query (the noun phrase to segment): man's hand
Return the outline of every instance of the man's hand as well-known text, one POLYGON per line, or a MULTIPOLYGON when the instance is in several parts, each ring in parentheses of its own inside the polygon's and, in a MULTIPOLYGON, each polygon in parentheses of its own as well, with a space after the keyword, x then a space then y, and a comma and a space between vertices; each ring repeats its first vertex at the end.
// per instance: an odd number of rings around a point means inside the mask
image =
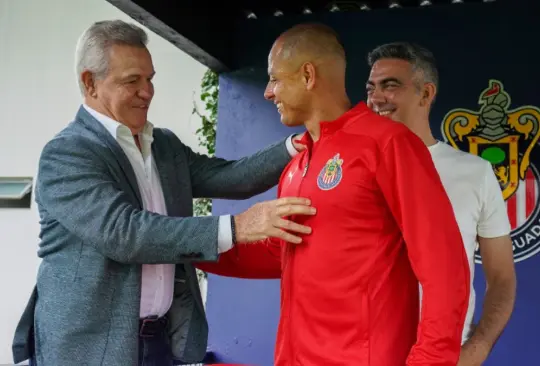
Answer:
POLYGON ((488 346, 480 343, 467 342, 462 346, 458 366, 481 366, 488 356, 490 351, 488 346))
POLYGON ((311 203, 309 199, 294 197, 287 197, 256 204, 244 212, 234 217, 236 229, 236 240, 240 243, 246 243, 258 241, 272 237, 279 238, 292 243, 299 243, 302 241, 300 237, 286 231, 290 231, 303 234, 307 234, 311 233, 311 228, 306 226, 301 225, 283 218, 294 215, 315 215, 316 209, 310 206, 311 203))
POLYGON ((306 145, 302 144, 301 141, 304 136, 306 132, 299 134, 293 136, 292 141, 293 147, 299 152, 300 152, 306 149, 306 145))

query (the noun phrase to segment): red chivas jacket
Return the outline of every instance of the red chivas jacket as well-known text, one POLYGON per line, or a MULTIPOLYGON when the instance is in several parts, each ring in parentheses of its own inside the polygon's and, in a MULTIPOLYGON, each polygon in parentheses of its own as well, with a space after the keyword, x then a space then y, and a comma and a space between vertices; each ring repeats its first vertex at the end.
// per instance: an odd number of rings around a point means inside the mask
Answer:
POLYGON ((196 265, 201 269, 220 275, 244 278, 281 278, 281 310, 275 352, 275 366, 440 366, 455 366, 459 357, 461 338, 469 297, 469 269, 462 240, 451 205, 427 149, 421 140, 403 125, 377 115, 362 102, 333 122, 321 122, 321 139, 313 143, 307 133, 304 141, 309 148, 294 157, 282 174, 278 188, 278 197, 295 196, 307 197, 318 210, 315 216, 295 217, 295 221, 312 227, 312 234, 303 236, 303 244, 287 244, 275 240, 246 245, 241 244, 220 256, 218 262, 196 265), (422 316, 419 320, 419 281, 423 288, 422 316))

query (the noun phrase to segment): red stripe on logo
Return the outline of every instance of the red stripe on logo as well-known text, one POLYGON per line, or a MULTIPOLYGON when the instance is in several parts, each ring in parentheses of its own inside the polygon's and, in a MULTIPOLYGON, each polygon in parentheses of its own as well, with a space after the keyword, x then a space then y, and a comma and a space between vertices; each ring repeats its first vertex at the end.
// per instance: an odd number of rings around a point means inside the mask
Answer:
POLYGON ((531 168, 528 168, 526 174, 525 180, 526 196, 526 214, 527 220, 531 216, 534 210, 536 202, 536 181, 534 175, 531 168))
POLYGON ((507 201, 507 209, 509 220, 511 225, 511 229, 514 230, 517 226, 517 204, 516 193, 514 193, 507 201))

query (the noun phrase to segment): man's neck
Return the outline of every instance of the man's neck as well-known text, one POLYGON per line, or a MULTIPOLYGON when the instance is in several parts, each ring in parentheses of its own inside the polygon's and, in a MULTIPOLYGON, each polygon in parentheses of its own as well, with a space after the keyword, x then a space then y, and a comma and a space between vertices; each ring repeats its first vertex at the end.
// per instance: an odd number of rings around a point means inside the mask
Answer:
POLYGON ((135 130, 130 127, 121 121, 118 120, 108 109, 98 102, 91 98, 86 98, 85 97, 84 102, 86 105, 94 110, 99 113, 110 118, 115 121, 124 125, 129 128, 133 136, 135 136, 139 134, 142 130, 143 129, 137 130, 135 130))
POLYGON ((425 131, 422 133, 417 133, 417 135, 424 143, 428 147, 436 144, 438 142, 437 141, 432 134, 430 129, 428 127, 427 131, 425 131))
POLYGON ((318 108, 314 110, 310 117, 304 124, 313 141, 315 142, 319 140, 320 134, 320 123, 324 121, 334 121, 345 113, 351 108, 351 104, 349 99, 345 98, 345 99, 331 103, 326 103, 322 108, 318 108))
POLYGON ((430 128, 429 119, 424 119, 416 120, 415 125, 407 125, 411 131, 415 133, 424 143, 428 147, 433 145, 437 143, 437 140, 434 138, 430 128))
MULTIPOLYGON (((85 98, 84 102, 87 106, 91 108, 97 112, 110 118, 116 121, 116 119, 112 116, 110 112, 99 103, 95 100, 91 98, 85 98)), ((117 121, 117 122, 121 123, 118 121, 117 121)))

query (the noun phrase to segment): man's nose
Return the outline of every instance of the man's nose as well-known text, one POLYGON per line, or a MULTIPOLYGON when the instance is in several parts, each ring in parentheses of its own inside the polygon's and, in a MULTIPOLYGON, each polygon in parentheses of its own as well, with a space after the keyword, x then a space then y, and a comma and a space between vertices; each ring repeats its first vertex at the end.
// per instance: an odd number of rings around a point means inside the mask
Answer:
POLYGON ((375 90, 371 92, 371 93, 368 97, 368 103, 367 103, 370 108, 379 106, 385 103, 386 99, 384 93, 378 90, 375 90))
POLYGON ((275 95, 270 87, 267 87, 264 92, 264 98, 267 100, 273 100, 275 95))
POLYGON ((153 92, 151 89, 143 88, 141 89, 140 89, 138 94, 141 99, 146 100, 151 100, 153 96, 153 92))

